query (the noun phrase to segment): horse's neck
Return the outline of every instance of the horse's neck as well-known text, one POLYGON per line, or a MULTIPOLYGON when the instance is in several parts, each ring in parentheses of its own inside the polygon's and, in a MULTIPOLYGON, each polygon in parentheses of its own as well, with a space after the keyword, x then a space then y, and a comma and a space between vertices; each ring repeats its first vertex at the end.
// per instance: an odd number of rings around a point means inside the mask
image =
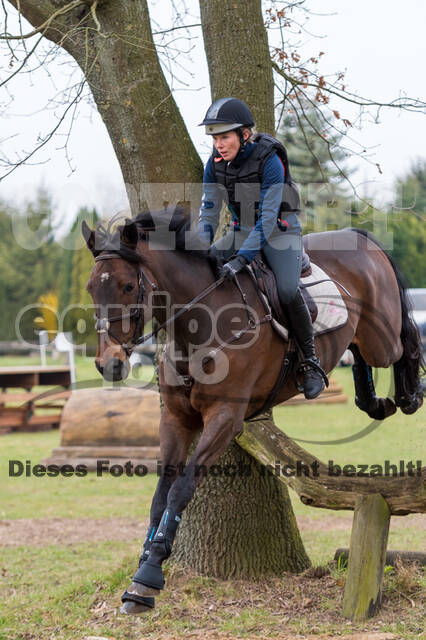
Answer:
MULTIPOLYGON (((162 251, 157 250, 149 255, 146 264, 151 273, 157 286, 158 292, 164 292, 162 299, 163 303, 152 309, 153 316, 161 324, 169 317, 177 313, 181 308, 189 303, 201 292, 214 282, 214 277, 210 266, 206 261, 193 256, 175 251, 166 250, 162 251)), ((186 313, 180 318, 173 322, 169 334, 183 347, 187 344, 190 332, 188 326, 190 319, 200 315, 200 304, 186 313)), ((198 319, 197 321, 198 326, 202 324, 198 319)), ((200 326, 200 332, 204 327, 200 326)))

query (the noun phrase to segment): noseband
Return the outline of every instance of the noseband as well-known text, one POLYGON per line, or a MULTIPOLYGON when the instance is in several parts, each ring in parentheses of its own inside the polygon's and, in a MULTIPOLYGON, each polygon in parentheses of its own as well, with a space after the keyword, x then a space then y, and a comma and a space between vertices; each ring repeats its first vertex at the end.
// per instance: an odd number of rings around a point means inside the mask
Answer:
POLYGON ((100 261, 121 258, 128 262, 136 262, 138 265, 138 293, 136 307, 126 314, 109 317, 98 317, 95 313, 95 329, 99 335, 105 334, 114 339, 117 343, 125 352, 129 358, 137 342, 137 338, 141 332, 143 320, 142 305, 145 291, 144 278, 153 291, 156 289, 156 284, 150 281, 143 269, 141 265, 139 257, 135 254, 131 256, 118 251, 99 255, 95 257, 95 263, 100 261), (111 330, 111 324, 126 319, 136 319, 135 328, 130 343, 123 343, 111 330))

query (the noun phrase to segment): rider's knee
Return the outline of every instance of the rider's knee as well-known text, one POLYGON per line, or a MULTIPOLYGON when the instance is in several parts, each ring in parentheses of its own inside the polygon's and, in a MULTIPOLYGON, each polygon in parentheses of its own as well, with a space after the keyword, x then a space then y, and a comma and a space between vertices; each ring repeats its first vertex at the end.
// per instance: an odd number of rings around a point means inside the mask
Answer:
POLYGON ((293 286, 289 285, 284 288, 280 287, 278 292, 280 301, 282 305, 287 305, 291 304, 294 300, 296 296, 298 288, 298 282, 293 286))

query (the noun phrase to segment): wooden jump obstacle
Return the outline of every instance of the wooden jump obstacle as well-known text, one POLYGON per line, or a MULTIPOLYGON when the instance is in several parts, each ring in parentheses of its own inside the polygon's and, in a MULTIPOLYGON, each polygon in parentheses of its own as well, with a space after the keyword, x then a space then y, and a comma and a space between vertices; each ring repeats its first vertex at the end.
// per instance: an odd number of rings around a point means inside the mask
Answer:
MULTIPOLYGON (((381 601, 381 591, 390 519, 391 515, 404 515, 417 512, 426 514, 426 469, 412 477, 365 477, 331 476, 326 465, 302 448, 276 427, 266 425, 260 416, 257 420, 246 422, 243 431, 236 439, 237 444, 264 465, 269 465, 274 469, 277 461, 283 466, 305 465, 309 469, 315 469, 315 474, 278 475, 279 479, 295 490, 305 505, 336 510, 354 510, 354 516, 349 554, 349 563, 343 605, 344 616, 360 622, 378 611, 381 601)), ((144 464, 148 471, 155 472, 159 453, 158 427, 160 416, 159 396, 157 392, 123 388, 119 389, 86 389, 74 393, 64 409, 61 427, 61 444, 44 463, 49 464, 85 464, 88 470, 96 470, 96 459, 108 459, 111 465, 131 460, 133 464, 144 464)))
POLYGON ((410 513, 426 513, 426 467, 416 471, 412 476, 380 477, 333 476, 326 465, 295 443, 279 429, 263 422, 261 417, 256 421, 246 422, 243 431, 235 440, 239 445, 262 464, 274 468, 277 461, 283 466, 294 469, 303 464, 313 472, 308 475, 303 473, 290 476, 279 473, 278 478, 297 492, 302 502, 308 506, 338 510, 354 510, 354 515, 349 554, 348 570, 343 603, 343 614, 354 621, 361 621, 374 615, 380 609, 382 585, 390 520, 391 515, 406 515, 410 513))
POLYGON ((323 392, 316 398, 312 400, 306 400, 303 394, 299 394, 281 404, 280 406, 291 406, 319 404, 333 404, 348 403, 348 396, 344 393, 342 385, 341 385, 334 380, 330 378, 329 383, 329 387, 325 388, 323 392))
POLYGON ((60 444, 43 463, 60 465, 69 464, 73 466, 84 465, 88 471, 97 471, 98 460, 109 460, 111 465, 123 465, 129 460, 134 466, 143 465, 148 472, 156 472, 160 456, 159 441, 160 403, 158 392, 149 390, 121 387, 123 388, 106 388, 84 389, 75 391, 67 402, 63 412, 60 427, 60 444))
POLYGON ((70 396, 71 392, 58 389, 53 392, 32 392, 33 387, 42 386, 69 387, 71 383, 70 370, 68 366, 27 366, 23 367, 0 367, 0 387, 2 391, 0 395, 0 433, 7 433, 11 431, 31 431, 54 428, 59 426, 62 410, 66 401, 70 396), (5 391, 11 389, 25 389, 25 392, 5 391))

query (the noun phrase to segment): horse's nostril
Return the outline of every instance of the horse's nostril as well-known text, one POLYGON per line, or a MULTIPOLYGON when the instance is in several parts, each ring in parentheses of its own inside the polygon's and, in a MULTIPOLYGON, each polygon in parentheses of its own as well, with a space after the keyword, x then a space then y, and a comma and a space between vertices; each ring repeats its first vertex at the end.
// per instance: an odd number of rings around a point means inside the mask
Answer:
POLYGON ((108 361, 103 369, 102 375, 106 380, 111 381, 119 381, 125 379, 129 373, 130 367, 127 361, 125 363, 118 358, 113 358, 108 361))

